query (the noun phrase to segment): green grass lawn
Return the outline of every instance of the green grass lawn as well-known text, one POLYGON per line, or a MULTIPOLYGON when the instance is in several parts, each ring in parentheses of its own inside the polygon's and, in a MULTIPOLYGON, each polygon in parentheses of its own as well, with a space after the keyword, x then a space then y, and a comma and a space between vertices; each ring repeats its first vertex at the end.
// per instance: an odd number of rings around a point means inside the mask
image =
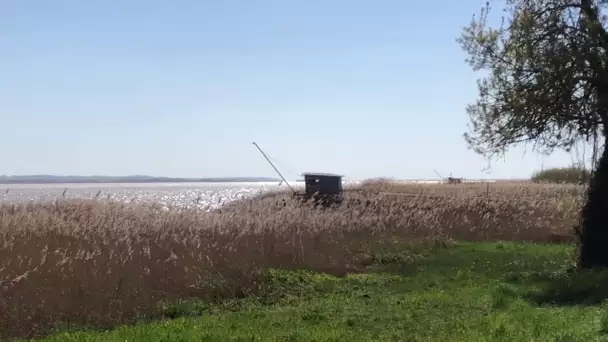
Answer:
POLYGON ((608 296, 608 272, 573 273, 568 271, 572 264, 573 248, 568 246, 520 244, 459 244, 452 246, 421 247, 388 250, 377 255, 375 263, 367 272, 341 278, 304 272, 273 271, 273 291, 262 297, 236 301, 218 306, 210 306, 188 302, 173 309, 177 318, 101 332, 92 331, 64 333, 49 337, 46 341, 346 341, 608 341, 608 305, 603 303, 608 296))

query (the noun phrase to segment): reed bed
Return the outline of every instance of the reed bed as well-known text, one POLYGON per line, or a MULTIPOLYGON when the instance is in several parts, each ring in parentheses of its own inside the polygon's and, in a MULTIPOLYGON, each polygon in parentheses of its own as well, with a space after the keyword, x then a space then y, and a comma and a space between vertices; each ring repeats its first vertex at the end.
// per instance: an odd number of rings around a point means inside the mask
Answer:
POLYGON ((265 270, 271 268, 307 269, 341 275, 359 270, 366 265, 377 247, 394 240, 449 239, 473 241, 491 241, 500 240, 545 242, 572 241, 573 227, 577 224, 585 190, 581 186, 522 184, 491 184, 430 185, 398 184, 376 180, 346 191, 346 204, 339 208, 322 210, 300 205, 284 193, 234 203, 218 211, 206 212, 180 208, 167 209, 148 205, 123 204, 109 201, 67 200, 50 203, 0 204, 0 337, 34 337, 44 335, 58 328, 85 326, 103 328, 161 316, 173 300, 194 297, 214 302, 264 292, 266 288, 265 270))

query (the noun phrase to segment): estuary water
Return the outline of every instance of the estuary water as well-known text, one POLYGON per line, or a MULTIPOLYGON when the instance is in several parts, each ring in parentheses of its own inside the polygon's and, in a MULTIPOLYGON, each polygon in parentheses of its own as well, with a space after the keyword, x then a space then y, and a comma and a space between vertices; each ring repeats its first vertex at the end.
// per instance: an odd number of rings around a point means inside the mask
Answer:
MULTIPOLYGON (((51 184, 0 184, 0 201, 14 203, 18 202, 43 201, 51 201, 62 198, 75 199, 91 199, 95 198, 108 199, 125 202, 148 203, 157 203, 164 206, 192 207, 193 206, 205 209, 214 209, 233 201, 258 195, 262 193, 287 189, 285 184, 280 185, 276 182, 270 183, 257 182, 253 183, 119 183, 115 184, 107 183, 51 184)), ((302 187, 299 183, 295 187, 302 187)))
MULTIPOLYGON (((267 192, 280 191, 289 189, 286 184, 261 182, 239 183, 105 183, 35 184, 0 184, 0 202, 14 203, 19 202, 32 202, 51 201, 62 198, 73 199, 81 198, 86 199, 108 199, 125 202, 146 203, 155 203, 168 207, 196 207, 208 210, 218 208, 230 202, 255 196, 267 192)), ((290 182, 291 186, 297 189, 303 189, 303 183, 295 182, 290 182)), ((440 183, 437 181, 402 181, 409 183, 440 183)), ((355 185, 361 181, 345 181, 344 186, 355 185)))

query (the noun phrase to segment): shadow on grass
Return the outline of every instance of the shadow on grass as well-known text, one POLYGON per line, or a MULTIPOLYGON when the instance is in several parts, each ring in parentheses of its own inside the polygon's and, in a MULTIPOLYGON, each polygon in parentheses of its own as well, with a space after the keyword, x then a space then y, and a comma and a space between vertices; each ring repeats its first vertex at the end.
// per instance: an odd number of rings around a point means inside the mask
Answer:
POLYGON ((531 277, 530 281, 536 282, 537 288, 524 294, 525 299, 537 305, 566 306, 574 306, 578 305, 587 306, 597 305, 605 302, 608 298, 608 270, 571 270, 538 275, 531 277))
POLYGON ((535 244, 497 243, 471 243, 443 242, 430 245, 422 245, 416 249, 394 250, 383 251, 375 256, 375 269, 371 272, 385 272, 403 276, 419 275, 424 276, 432 275, 444 277, 451 279, 455 276, 465 273, 476 279, 504 279, 506 274, 509 282, 537 282, 552 279, 546 272, 556 272, 562 269, 564 265, 568 263, 569 257, 563 247, 546 246, 535 244), (545 275, 533 277, 534 274, 541 274, 545 275))
MULTIPOLYGON (((608 270, 579 270, 572 268, 571 247, 554 245, 502 243, 491 243, 489 244, 437 245, 418 253, 411 251, 406 253, 402 251, 381 253, 375 260, 376 268, 370 272, 389 273, 405 277, 416 276, 418 281, 423 282, 426 278, 439 277, 443 283, 452 282, 457 285, 460 278, 478 282, 502 280, 507 282, 502 290, 510 293, 501 293, 499 297, 506 295, 519 297, 535 305, 544 306, 590 306, 608 302, 608 270)), ((499 307, 502 303, 496 303, 499 307)))
MULTIPOLYGON (((441 286, 469 286, 473 283, 483 286, 500 283, 494 305, 500 308, 509 297, 518 297, 538 306, 590 306, 608 302, 608 270, 579 270, 568 268, 572 263, 570 247, 548 245, 504 243, 467 244, 436 242, 404 246, 390 246, 367 257, 367 269, 361 271, 366 277, 343 278, 304 270, 270 270, 266 282, 266 288, 259 294, 246 300, 248 304, 271 305, 284 301, 312 298, 332 293, 355 293, 369 291, 376 286, 393 287, 402 291, 425 288, 432 285, 441 286)), ((208 304, 202 303, 193 306, 187 302, 185 305, 173 305, 164 313, 164 317, 195 316, 210 311, 208 304)), ((234 301, 225 305, 221 308, 232 310, 242 307, 242 301, 234 301)))

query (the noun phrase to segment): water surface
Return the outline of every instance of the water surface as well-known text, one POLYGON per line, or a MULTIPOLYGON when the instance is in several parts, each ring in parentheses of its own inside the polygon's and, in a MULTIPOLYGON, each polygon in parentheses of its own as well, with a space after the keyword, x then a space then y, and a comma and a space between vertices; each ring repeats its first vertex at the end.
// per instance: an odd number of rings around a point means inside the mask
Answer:
MULTIPOLYGON (((225 204, 233 201, 252 197, 266 192, 284 190, 290 190, 285 184, 280 185, 276 182, 270 182, 206 183, 80 183, 58 184, 0 184, 0 202, 10 202, 51 201, 63 198, 73 199, 78 198, 90 199, 94 198, 109 199, 126 202, 136 202, 157 203, 165 206, 196 207, 209 210, 220 207, 225 204)), ((441 182, 434 180, 420 180, 414 181, 399 181, 409 183, 430 183, 435 184, 441 182)), ((291 182, 292 187, 299 189, 303 188, 303 183, 291 182)), ((344 186, 356 185, 360 181, 345 181, 344 186)))
POLYGON ((0 185, 0 201, 8 202, 49 201, 62 198, 74 199, 79 198, 90 199, 94 198, 109 199, 127 202, 154 202, 166 206, 194 206, 207 209, 213 209, 229 202, 258 195, 265 192, 286 189, 285 184, 256 182, 257 183, 120 183, 116 184, 106 183, 48 184, 12 184, 0 185))

